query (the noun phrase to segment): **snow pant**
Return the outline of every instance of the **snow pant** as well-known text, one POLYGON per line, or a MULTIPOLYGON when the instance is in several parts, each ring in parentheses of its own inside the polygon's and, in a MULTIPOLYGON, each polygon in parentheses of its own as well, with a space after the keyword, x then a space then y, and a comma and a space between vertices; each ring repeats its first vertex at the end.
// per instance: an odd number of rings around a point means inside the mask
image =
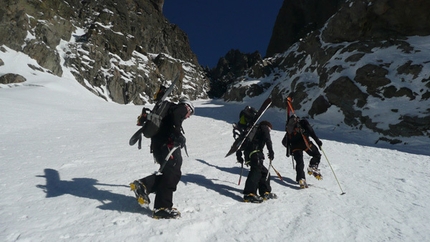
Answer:
MULTIPOLYGON (((293 150, 293 155, 294 159, 296 162, 296 180, 297 182, 302 179, 305 179, 304 165, 303 154, 303 150, 293 150)), ((311 145, 310 149, 306 150, 307 154, 312 157, 309 163, 310 166, 314 165, 318 166, 320 162, 321 158, 321 155, 318 149, 315 145, 311 144, 311 145)))
POLYGON ((249 164, 250 166, 250 170, 246 180, 245 186, 243 194, 247 194, 252 193, 257 195, 257 188, 261 197, 265 192, 271 192, 270 179, 266 179, 268 173, 268 169, 263 165, 264 156, 260 151, 251 155, 249 164))
MULTIPOLYGON (((180 149, 176 149, 166 164, 160 175, 153 174, 139 180, 146 186, 148 193, 156 193, 154 204, 154 209, 165 208, 171 209, 173 205, 173 194, 176 190, 181 177, 181 172, 182 158, 180 149)), ((156 160, 161 166, 163 162, 169 151, 165 145, 159 152, 154 152, 154 156, 156 160)))

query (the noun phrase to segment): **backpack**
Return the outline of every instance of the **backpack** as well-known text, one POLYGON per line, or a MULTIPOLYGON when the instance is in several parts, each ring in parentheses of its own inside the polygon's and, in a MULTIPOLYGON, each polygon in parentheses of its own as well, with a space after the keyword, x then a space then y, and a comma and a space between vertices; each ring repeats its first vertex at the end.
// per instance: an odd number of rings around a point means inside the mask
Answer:
POLYGON ((293 115, 289 118, 289 119, 285 129, 286 131, 290 136, 296 133, 298 131, 296 130, 301 128, 300 124, 300 120, 297 116, 293 115))
POLYGON ((254 127, 249 134, 247 138, 247 141, 255 143, 257 142, 258 143, 261 138, 261 137, 256 136, 257 132, 262 131, 262 126, 266 126, 272 129, 272 124, 268 121, 264 120, 254 126, 254 127))
MULTIPOLYGON (((146 119, 142 126, 142 131, 143 135, 147 138, 151 138, 157 134, 164 118, 168 115, 176 104, 168 101, 163 101, 161 102, 156 104, 152 110, 148 113, 146 115, 146 119)), ((145 111, 146 112, 147 108, 145 111)))

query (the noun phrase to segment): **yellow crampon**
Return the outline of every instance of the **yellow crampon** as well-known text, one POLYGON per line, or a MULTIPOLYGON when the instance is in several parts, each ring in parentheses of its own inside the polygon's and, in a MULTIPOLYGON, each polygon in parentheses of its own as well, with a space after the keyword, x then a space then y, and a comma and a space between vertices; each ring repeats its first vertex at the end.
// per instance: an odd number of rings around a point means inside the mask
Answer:
POLYGON ((299 179, 299 185, 301 189, 308 188, 308 184, 307 184, 305 179, 301 179, 300 181, 299 179))
POLYGON ((145 203, 145 201, 142 196, 139 195, 137 199, 137 200, 140 205, 144 205, 145 203))
POLYGON ((312 175, 318 180, 322 180, 323 178, 321 174, 315 173, 309 170, 308 169, 308 174, 311 175, 312 175))
POLYGON ((136 189, 136 187, 134 183, 131 183, 129 184, 130 188, 131 191, 135 191, 136 189))
POLYGON ((136 193, 137 188, 135 184, 133 183, 128 184, 130 185, 130 190, 134 192, 135 192, 136 197, 138 202, 141 206, 149 203, 143 198, 144 197, 136 193))

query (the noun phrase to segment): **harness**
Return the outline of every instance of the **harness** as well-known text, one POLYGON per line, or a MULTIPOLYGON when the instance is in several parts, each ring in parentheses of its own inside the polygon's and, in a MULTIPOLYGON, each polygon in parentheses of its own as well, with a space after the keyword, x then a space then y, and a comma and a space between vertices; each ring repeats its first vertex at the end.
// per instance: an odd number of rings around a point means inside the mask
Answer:
POLYGON ((260 152, 260 150, 255 150, 251 152, 250 153, 248 157, 250 160, 251 158, 251 156, 256 153, 260 152))
MULTIPOLYGON (((296 123, 292 133, 288 133, 289 139, 292 140, 292 137, 297 135, 299 132, 306 146, 306 149, 303 151, 307 151, 311 149, 311 144, 309 144, 308 139, 304 134, 304 131, 299 122, 296 123)), ((299 150, 302 150, 298 148, 297 149, 293 149, 292 152, 299 150)))

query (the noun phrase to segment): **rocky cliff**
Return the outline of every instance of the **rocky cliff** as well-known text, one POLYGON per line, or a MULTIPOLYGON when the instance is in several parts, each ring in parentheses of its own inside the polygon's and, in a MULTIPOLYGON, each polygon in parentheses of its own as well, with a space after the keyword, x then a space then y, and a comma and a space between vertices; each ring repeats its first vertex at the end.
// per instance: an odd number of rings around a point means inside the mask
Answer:
POLYGON ((269 57, 277 53, 281 53, 288 50, 290 46, 306 36, 309 33, 322 27, 330 17, 338 11, 344 0, 303 0, 299 1, 284 1, 282 6, 279 12, 274 26, 272 35, 265 55, 269 57))
MULTIPOLYGON (((40 66, 30 66, 36 71, 47 70, 55 75, 62 76, 65 70, 71 72, 78 81, 89 90, 105 99, 120 103, 144 104, 151 101, 151 97, 160 84, 166 83, 177 77, 181 77, 181 83, 174 92, 175 96, 186 95, 193 99, 207 97, 207 93, 214 97, 222 97, 228 101, 238 101, 270 92, 276 107, 285 108, 285 99, 289 94, 295 98, 293 104, 301 115, 357 130, 366 129, 381 135, 380 139, 392 143, 401 143, 403 137, 430 136, 430 48, 428 44, 430 33, 430 2, 426 0, 285 0, 279 12, 268 49, 268 57, 262 57, 259 52, 244 54, 234 49, 221 58, 216 68, 203 71, 189 45, 187 35, 176 26, 168 22, 162 14, 164 0, 125 0, 120 3, 110 0, 101 1, 71 0, 57 1, 53 0, 41 1, 4 0, 0 12, 0 51, 5 51, 4 46, 25 53, 37 61, 40 66)), ((23 82, 30 77, 22 77, 14 73, 5 73, 0 79, 2 83, 23 82)))
MULTIPOLYGON (((285 1, 277 20, 290 18, 284 29, 277 23, 274 29, 272 40, 284 36, 287 46, 278 46, 272 41, 269 48, 274 56, 262 60, 245 71, 248 75, 236 78, 227 88, 227 92, 223 96, 225 100, 241 100, 255 89, 270 91, 276 107, 285 108, 285 99, 289 94, 294 97, 294 106, 304 116, 316 119, 327 119, 334 124, 347 126, 353 129, 368 129, 380 135, 380 139, 393 143, 402 142, 402 137, 425 136, 430 137, 430 54, 428 43, 430 32, 430 16, 427 11, 430 7, 430 2, 423 0, 410 1, 400 0, 345 0, 331 16, 320 14, 321 17, 316 17, 320 1, 285 1), (304 8, 298 13, 299 19, 283 15, 291 13, 292 9, 285 8, 311 3, 312 7, 304 8), (300 26, 313 26, 310 31, 305 34, 293 30, 294 23, 300 26), (263 70, 270 70, 270 74, 255 75, 251 73, 264 73, 263 70), (259 67, 261 71, 255 72, 248 71, 259 67), (334 119, 339 114, 344 118, 334 119)), ((339 1, 331 1, 334 6, 339 1)))
POLYGON ((66 0, 62 1, 50 0, 41 1, 11 0, 3 0, 0 12, 0 44, 21 52, 25 53, 37 61, 40 66, 47 69, 54 75, 62 76, 64 68, 68 68, 79 82, 89 90, 105 99, 120 103, 131 103, 140 104, 151 102, 151 98, 160 84, 167 83, 177 76, 182 76, 181 85, 174 91, 178 95, 188 95, 191 99, 205 98, 209 83, 195 55, 190 48, 187 35, 175 25, 168 22, 162 13, 163 0, 125 0, 120 2, 111 0, 96 1, 78 0, 66 0))

